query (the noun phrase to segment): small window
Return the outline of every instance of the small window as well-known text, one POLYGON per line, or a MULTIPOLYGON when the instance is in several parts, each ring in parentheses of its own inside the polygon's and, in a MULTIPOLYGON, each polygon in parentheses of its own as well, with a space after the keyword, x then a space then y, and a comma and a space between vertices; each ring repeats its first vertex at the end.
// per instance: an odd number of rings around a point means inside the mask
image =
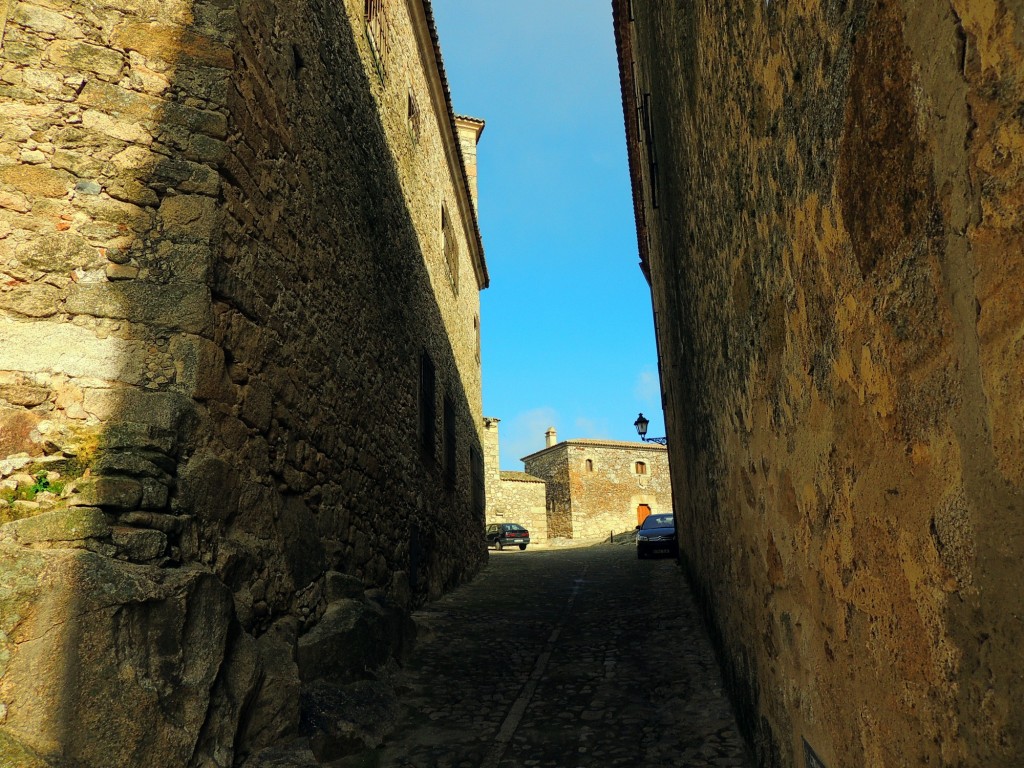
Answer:
POLYGON ((420 112, 416 98, 411 88, 408 90, 408 112, 407 117, 410 136, 414 143, 418 143, 421 135, 421 117, 420 112))
POLYGON ((635 471, 637 475, 647 475, 647 464, 641 461, 635 462, 635 471))
POLYGON ((421 355, 420 366, 419 391, 419 435, 421 451, 425 459, 432 463, 434 459, 436 436, 436 408, 435 395, 436 377, 434 365, 429 355, 425 352, 421 355))
POLYGON ((593 461, 589 459, 587 459, 585 463, 586 469, 586 471, 591 472, 593 471, 593 461))
POLYGON ((458 294, 458 246, 446 205, 442 205, 441 216, 441 223, 444 257, 449 279, 455 293, 458 294))

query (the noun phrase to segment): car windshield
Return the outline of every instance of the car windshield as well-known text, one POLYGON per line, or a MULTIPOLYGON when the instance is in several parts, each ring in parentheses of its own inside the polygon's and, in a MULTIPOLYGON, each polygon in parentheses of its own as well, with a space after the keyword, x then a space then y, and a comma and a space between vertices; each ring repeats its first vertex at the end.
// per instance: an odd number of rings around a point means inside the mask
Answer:
POLYGON ((656 528, 674 528, 674 519, 673 515, 649 515, 644 521, 641 528, 646 530, 656 528))
POLYGON ((501 527, 506 531, 522 531, 527 530, 518 524, 506 524, 501 527))

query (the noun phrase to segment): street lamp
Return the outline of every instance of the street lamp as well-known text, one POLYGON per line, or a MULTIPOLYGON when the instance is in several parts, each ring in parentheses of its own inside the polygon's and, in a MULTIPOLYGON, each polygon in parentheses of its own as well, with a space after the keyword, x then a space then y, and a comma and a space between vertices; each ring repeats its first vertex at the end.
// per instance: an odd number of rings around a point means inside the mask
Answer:
POLYGON ((649 421, 640 413, 634 424, 641 441, 655 443, 662 445, 667 445, 667 437, 654 437, 650 438, 646 437, 649 421))

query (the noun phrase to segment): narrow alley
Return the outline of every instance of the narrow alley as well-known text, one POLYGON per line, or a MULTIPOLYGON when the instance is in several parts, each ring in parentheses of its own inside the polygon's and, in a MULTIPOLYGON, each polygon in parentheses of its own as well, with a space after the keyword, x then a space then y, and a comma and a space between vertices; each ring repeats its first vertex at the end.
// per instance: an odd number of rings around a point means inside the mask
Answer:
POLYGON ((474 768, 656 766, 743 768, 750 765, 721 684, 718 668, 695 605, 673 559, 638 561, 632 546, 604 544, 586 548, 494 552, 481 576, 414 615, 421 633, 413 656, 397 680, 403 709, 399 724, 380 751, 377 765, 410 768, 474 768))

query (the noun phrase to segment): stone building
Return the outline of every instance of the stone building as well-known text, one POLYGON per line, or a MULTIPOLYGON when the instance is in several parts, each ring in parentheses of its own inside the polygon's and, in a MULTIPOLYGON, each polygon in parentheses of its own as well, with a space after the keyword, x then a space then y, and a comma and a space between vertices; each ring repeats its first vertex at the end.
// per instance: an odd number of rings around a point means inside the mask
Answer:
POLYGON ((1024 766, 1024 533, 1024 301, 1024 17, 1020 3, 1003 0, 880 0, 719 3, 672 3, 614 0, 614 17, 641 261, 651 284, 684 565, 704 602, 732 692, 761 767, 1024 766))
POLYGON ((671 483, 667 450, 665 446, 647 443, 578 439, 559 442, 552 426, 546 433, 546 448, 523 458, 527 476, 542 478, 546 484, 547 536, 577 539, 606 538, 609 534, 630 531, 650 513, 673 511, 671 483))
POLYGON ((429 2, 425 0, 346 0, 340 3, 213 0, 0 0, 0 585, 0 765, 256 766, 261 749, 293 749, 290 765, 335 759, 359 729, 340 705, 353 685, 388 711, 388 694, 363 680, 403 648, 406 611, 473 574, 487 558, 480 537, 484 512, 478 292, 489 284, 475 210, 475 150, 483 122, 454 115, 429 2))
POLYGON ((548 519, 546 509, 546 480, 522 472, 500 470, 499 435, 499 418, 484 418, 484 455, 486 486, 486 523, 509 522, 519 523, 530 531, 532 541, 541 541, 548 538, 548 519))

